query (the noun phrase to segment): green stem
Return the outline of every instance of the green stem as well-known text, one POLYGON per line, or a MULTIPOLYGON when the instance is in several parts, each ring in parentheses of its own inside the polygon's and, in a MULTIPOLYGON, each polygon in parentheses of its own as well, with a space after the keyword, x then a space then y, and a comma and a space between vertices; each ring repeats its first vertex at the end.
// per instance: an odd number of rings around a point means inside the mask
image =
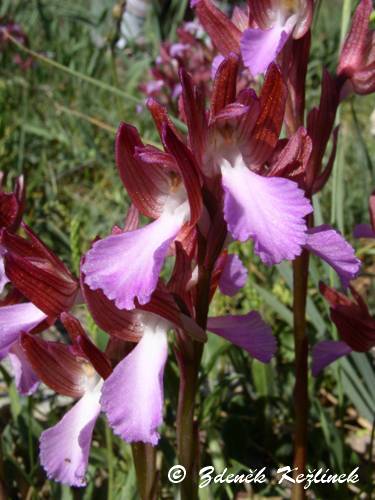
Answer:
POLYGON ((114 480, 113 457, 113 449, 112 436, 112 432, 108 425, 105 425, 106 444, 107 450, 108 473, 108 481, 107 500, 111 500, 115 497, 113 495, 114 487, 114 480))
POLYGON ((135 465, 138 487, 141 500, 156 500, 157 496, 157 484, 156 461, 156 449, 150 445, 141 442, 132 444, 132 448, 133 460, 135 465))
MULTIPOLYGON (((294 477, 305 472, 307 456, 308 412, 309 408, 308 393, 308 342, 306 334, 306 308, 308 277, 309 253, 304 250, 302 254, 293 263, 293 278, 294 282, 293 291, 294 336, 295 352, 295 375, 294 400, 294 455, 293 466, 298 468, 294 473, 294 477)), ((296 484, 293 485, 292 494, 292 500, 301 500, 305 498, 304 483, 296 484)))

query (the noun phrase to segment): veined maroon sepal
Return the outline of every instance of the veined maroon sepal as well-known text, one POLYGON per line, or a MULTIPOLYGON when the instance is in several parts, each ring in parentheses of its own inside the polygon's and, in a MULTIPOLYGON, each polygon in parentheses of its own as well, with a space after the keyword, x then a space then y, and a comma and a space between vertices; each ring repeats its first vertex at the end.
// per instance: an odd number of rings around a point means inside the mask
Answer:
POLYGON ((375 91, 375 33, 369 29, 370 16, 373 8, 371 0, 361 0, 354 14, 351 27, 344 43, 340 56, 337 72, 338 75, 350 79, 355 91, 360 94, 368 94, 375 91))
POLYGON ((260 109, 260 101, 253 89, 245 89, 239 93, 237 97, 237 102, 245 106, 248 110, 246 114, 239 120, 238 126, 236 132, 238 139, 239 145, 245 156, 251 156, 251 135, 255 125, 259 117, 260 109))
POLYGON ((118 338, 124 341, 138 342, 142 336, 143 328, 138 312, 133 310, 120 309, 116 307, 113 301, 107 298, 105 294, 100 289, 94 290, 90 289, 84 282, 84 275, 81 273, 81 287, 86 304, 96 324, 103 330, 110 335, 118 338))
POLYGON ((182 87, 182 93, 183 105, 189 132, 189 144, 190 148, 195 154, 199 161, 202 161, 207 137, 207 121, 205 109, 205 102, 203 93, 201 89, 194 85, 191 77, 182 67, 179 74, 182 87))
POLYGON ((288 95, 284 120, 288 131, 289 136, 299 127, 304 123, 305 103, 306 78, 311 45, 311 31, 309 30, 303 37, 296 40, 291 40, 284 48, 281 59, 281 64, 282 70, 288 89, 288 95))
POLYGON ((272 164, 268 174, 270 176, 276 176, 285 177, 296 181, 303 186, 306 169, 312 152, 312 141, 304 127, 300 127, 297 131, 289 140, 279 154, 277 159, 274 164, 272 164))
POLYGON ((342 340, 353 350, 359 352, 366 352, 375 346, 375 320, 370 314, 367 306, 361 296, 357 293, 353 287, 350 287, 354 301, 336 290, 322 283, 320 283, 320 290, 323 295, 330 305, 331 318, 337 329, 342 340))
POLYGON ((126 216, 123 231, 125 231, 123 232, 136 230, 139 226, 139 211, 133 203, 129 208, 126 216))
POLYGON ((241 37, 241 32, 232 21, 228 19, 224 13, 213 4, 211 0, 198 0, 194 2, 194 4, 199 20, 209 35, 213 43, 220 53, 227 56, 230 52, 239 53, 239 45, 241 37))
POLYGON ((69 313, 62 313, 60 316, 61 321, 68 332, 73 343, 73 347, 77 347, 77 352, 87 359, 93 366, 99 375, 105 380, 111 373, 112 371, 111 363, 104 353, 92 342, 83 328, 79 320, 69 313))
POLYGON ((150 302, 144 305, 139 305, 138 309, 155 314, 165 319, 170 322, 178 328, 182 329, 195 340, 200 342, 204 342, 207 340, 207 336, 204 330, 197 324, 193 318, 181 312, 171 294, 160 280, 158 287, 153 294, 150 302))
POLYGON ((277 65, 272 63, 267 72, 260 96, 260 114, 254 128, 252 133, 251 158, 248 160, 254 165, 262 165, 268 160, 278 141, 282 126, 285 109, 287 94, 287 88, 280 70, 277 65))
POLYGON ((69 346, 58 342, 52 342, 43 340, 33 335, 22 333, 20 342, 23 349, 32 368, 37 375, 45 384, 58 393, 64 395, 76 398, 82 396, 85 392, 86 374, 83 360, 79 360, 73 355, 69 346))
POLYGON ((29 238, 23 238, 3 230, 1 242, 7 251, 4 257, 5 272, 10 281, 22 294, 50 317, 57 317, 61 312, 69 310, 74 305, 79 287, 77 282, 61 260, 52 253, 27 226, 23 226, 29 238))
POLYGON ((158 165, 166 171, 173 172, 178 172, 175 160, 172 155, 155 147, 150 145, 147 145, 141 148, 136 146, 135 150, 135 158, 144 163, 152 167, 158 165))
POLYGON ((339 103, 339 94, 336 80, 332 77, 328 71, 324 68, 321 93, 319 108, 313 108, 310 112, 307 119, 307 129, 308 133, 311 138, 313 146, 311 158, 307 169, 306 178, 307 188, 311 189, 315 181, 321 172, 322 166, 322 162, 333 128, 337 110, 339 103))
POLYGON ((126 123, 121 123, 116 136, 116 144, 115 148, 116 162, 121 179, 133 202, 140 212, 148 217, 155 218, 159 216, 163 209, 165 201, 170 189, 170 180, 167 171, 158 165, 148 165, 136 158, 136 148, 143 148, 144 146, 136 128, 126 123))
POLYGON ((191 279, 192 275, 191 261, 188 255, 180 242, 176 242, 175 246, 176 248, 176 254, 175 263, 171 277, 168 283, 168 290, 173 294, 175 294, 185 299, 186 300, 188 294, 187 289, 188 284, 191 279))
POLYGON ((149 98, 146 102, 148 110, 149 110, 153 118, 155 124, 158 130, 161 139, 163 142, 163 128, 165 123, 167 123, 177 136, 180 137, 180 135, 169 116, 166 108, 153 98, 149 98))
POLYGON ((233 103, 236 98, 236 93, 237 77, 239 66, 239 57, 234 53, 230 53, 221 63, 216 73, 213 86, 210 111, 210 123, 213 122, 217 114, 225 108, 229 104, 233 103))
POLYGON ((274 0, 248 0, 249 12, 249 24, 251 25, 255 22, 260 29, 265 30, 269 27, 270 21, 270 14, 274 7, 274 0))
POLYGON ((167 123, 166 125, 165 123, 163 131, 163 142, 167 151, 172 154, 175 159, 185 186, 190 206, 190 224, 193 225, 199 220, 203 205, 201 191, 201 186, 202 182, 199 167, 193 154, 190 150, 177 136, 167 123))

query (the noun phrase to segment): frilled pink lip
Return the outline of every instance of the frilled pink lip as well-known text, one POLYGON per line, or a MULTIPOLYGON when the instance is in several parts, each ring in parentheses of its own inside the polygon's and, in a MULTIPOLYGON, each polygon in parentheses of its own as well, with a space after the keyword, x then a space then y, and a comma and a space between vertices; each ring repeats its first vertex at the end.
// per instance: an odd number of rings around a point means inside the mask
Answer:
POLYGON ((85 283, 93 290, 101 289, 108 298, 114 301, 116 306, 120 309, 126 309, 130 310, 136 308, 135 299, 142 305, 149 302, 158 282, 160 272, 170 246, 182 227, 184 220, 181 216, 164 214, 153 222, 139 229, 109 236, 96 242, 90 251, 86 254, 82 269, 85 275, 85 283))
POLYGON ((134 349, 117 365, 112 374, 104 383, 102 393, 101 402, 103 409, 114 432, 128 442, 142 442, 156 445, 159 439, 158 429, 162 422, 163 414, 163 376, 164 368, 167 358, 168 345, 166 336, 168 325, 162 322, 162 327, 157 324, 161 321, 151 314, 151 324, 146 322, 145 330, 141 339, 134 349))
POLYGON ((62 418, 56 425, 46 430, 41 434, 40 443, 40 461, 49 478, 70 486, 81 487, 87 486, 85 476, 87 468, 93 430, 101 408, 99 402, 100 394, 99 390, 86 392, 81 398, 62 418))
POLYGON ((307 227, 304 217, 312 212, 312 206, 296 183, 287 179, 276 177, 263 177, 253 172, 239 159, 238 163, 233 166, 227 163, 222 170, 222 181, 224 192, 224 216, 230 232, 235 239, 241 241, 254 240, 254 250, 266 264, 272 265, 280 262, 285 259, 292 260, 301 253, 307 239, 306 233, 307 227))

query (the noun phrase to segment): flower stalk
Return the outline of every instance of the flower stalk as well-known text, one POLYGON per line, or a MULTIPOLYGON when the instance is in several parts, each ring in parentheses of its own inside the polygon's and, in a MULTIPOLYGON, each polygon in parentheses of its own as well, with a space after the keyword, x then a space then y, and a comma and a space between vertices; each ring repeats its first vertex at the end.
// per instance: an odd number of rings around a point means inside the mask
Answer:
MULTIPOLYGON (((177 423, 177 443, 179 462, 186 469, 186 477, 181 486, 181 500, 194 500, 198 498, 199 443, 199 432, 194 420, 194 412, 198 383, 199 369, 203 352, 203 344, 192 340, 185 335, 180 339, 183 346, 178 357, 181 377, 179 392, 177 423)), ((206 330, 209 305, 209 297, 211 273, 203 264, 199 268, 199 275, 197 288, 196 317, 197 324, 206 330)))
MULTIPOLYGON (((293 294, 294 333, 295 363, 294 411, 295 420, 294 423, 294 452, 293 467, 299 468, 294 472, 294 476, 304 473, 306 467, 307 451, 308 411, 309 407, 308 394, 308 340, 306 334, 306 306, 308 277, 309 253, 304 250, 301 255, 293 262, 293 277, 294 281, 293 294)), ((292 500, 301 500, 305 498, 305 491, 302 483, 295 483, 292 492, 292 500)))
POLYGON ((138 442, 132 444, 132 453, 136 472, 138 488, 140 497, 143 500, 155 500, 157 497, 157 488, 156 465, 156 448, 155 448, 149 444, 138 442))

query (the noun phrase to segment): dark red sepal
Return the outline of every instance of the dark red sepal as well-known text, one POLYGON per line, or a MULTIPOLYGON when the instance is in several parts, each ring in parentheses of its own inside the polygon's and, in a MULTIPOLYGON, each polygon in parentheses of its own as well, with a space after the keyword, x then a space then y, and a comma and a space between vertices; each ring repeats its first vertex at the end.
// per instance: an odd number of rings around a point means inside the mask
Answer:
POLYGON ((29 238, 25 239, 4 230, 1 242, 7 251, 4 257, 5 272, 12 283, 19 291, 24 296, 50 317, 55 317, 64 311, 68 311, 74 304, 80 286, 63 263, 33 234, 29 228, 25 228, 29 238))
POLYGON ((349 78, 353 77, 356 72, 360 71, 363 67, 368 46, 369 30, 369 21, 372 9, 372 0, 361 0, 358 5, 353 17, 351 26, 342 48, 337 70, 337 74, 344 75, 349 78))
POLYGON ((167 123, 177 136, 181 139, 180 135, 168 115, 167 109, 154 99, 150 98, 146 100, 146 104, 152 116, 159 133, 161 139, 163 142, 163 128, 165 123, 167 123))
POLYGON ((203 206, 201 190, 202 180, 198 164, 193 154, 190 150, 176 135, 169 125, 165 123, 163 134, 163 142, 166 149, 175 159, 185 186, 190 206, 190 224, 193 225, 199 220, 203 206))
POLYGON ((143 332, 143 326, 138 312, 134 311, 129 311, 125 309, 120 310, 115 306, 114 302, 107 298, 101 290, 91 290, 84 282, 84 276, 82 273, 81 278, 81 286, 84 298, 88 308, 96 324, 103 330, 110 335, 125 341, 138 342, 142 336, 143 332))
POLYGON ((279 68, 276 64, 272 63, 267 72, 260 96, 260 113, 252 133, 251 142, 251 156, 248 160, 255 166, 262 165, 269 159, 278 141, 282 126, 284 116, 287 93, 287 88, 279 68))
POLYGON ((375 320, 370 314, 367 306, 360 295, 356 291, 353 287, 350 288, 355 301, 350 299, 336 290, 322 283, 320 283, 320 290, 323 295, 330 305, 331 319, 336 326, 340 336, 354 351, 361 352, 366 352, 375 346, 375 320))
POLYGON ((170 188, 170 179, 167 171, 156 164, 152 166, 138 160, 136 156, 136 148, 143 148, 144 146, 136 128, 126 123, 121 123, 116 136, 116 143, 115 150, 116 162, 121 179, 134 204, 142 214, 152 218, 157 218, 163 210, 165 199, 169 192, 170 188))
POLYGON ((205 102, 202 90, 194 85, 191 77, 184 69, 180 69, 180 79, 182 87, 182 93, 184 112, 188 126, 189 136, 189 144, 190 148, 195 154, 199 161, 202 161, 207 137, 207 119, 205 109, 205 102))
POLYGON ((231 53, 222 61, 216 73, 213 86, 210 111, 210 123, 212 123, 219 112, 229 104, 233 103, 236 98, 236 92, 237 78, 239 66, 239 58, 236 54, 231 53))
POLYGON ((100 376, 104 379, 108 378, 112 371, 111 364, 106 356, 91 340, 83 328, 79 320, 69 313, 62 313, 59 318, 68 332, 74 346, 76 346, 83 357, 85 357, 93 366, 100 376))
POLYGON ((271 167, 267 175, 274 176, 286 177, 296 181, 303 186, 305 173, 312 151, 312 142, 304 127, 300 127, 294 135, 289 140, 279 154, 276 162, 271 167))
POLYGON ((198 0, 196 4, 196 12, 199 19, 215 46, 222 55, 227 55, 231 52, 239 53, 240 47, 241 32, 230 19, 227 18, 225 14, 214 5, 211 0, 198 0))
POLYGON ((307 119, 307 131, 312 140, 313 146, 312 154, 310 160, 307 170, 306 180, 308 189, 311 189, 314 183, 321 171, 322 166, 322 162, 333 128, 337 110, 339 103, 339 93, 336 81, 325 68, 323 74, 322 87, 319 108, 313 108, 310 112, 307 119))
POLYGON ((24 332, 21 336, 21 345, 34 371, 37 375, 45 384, 58 393, 67 396, 78 398, 84 394, 85 390, 86 374, 84 368, 84 362, 78 359, 72 354, 69 346, 58 342, 49 342, 24 332))
POLYGON ((163 282, 159 282, 158 287, 153 294, 150 302, 145 305, 137 305, 138 309, 153 313, 158 315, 174 324, 178 328, 182 329, 195 340, 202 342, 207 341, 207 335, 203 330, 192 318, 181 312, 175 301, 170 293, 162 283, 163 282))

